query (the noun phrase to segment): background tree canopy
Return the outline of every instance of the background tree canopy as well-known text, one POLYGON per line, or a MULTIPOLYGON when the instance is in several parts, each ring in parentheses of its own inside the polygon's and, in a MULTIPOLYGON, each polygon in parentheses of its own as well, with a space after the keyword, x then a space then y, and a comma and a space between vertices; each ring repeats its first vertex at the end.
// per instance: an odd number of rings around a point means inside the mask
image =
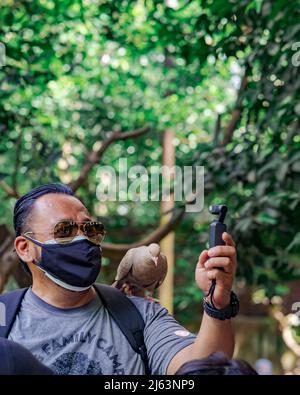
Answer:
MULTIPOLYGON (((72 185, 94 215, 101 218, 108 229, 108 243, 133 243, 155 230, 161 216, 158 202, 100 202, 95 191, 99 183, 98 170, 104 165, 118 166, 119 157, 127 157, 129 166, 139 164, 148 167, 161 164, 162 148, 161 135, 169 127, 175 131, 176 165, 205 165, 205 204, 226 202, 229 207, 229 228, 237 243, 239 258, 238 284, 251 290, 256 303, 272 304, 274 298, 289 293, 289 281, 299 279, 300 232, 299 228, 300 206, 299 64, 300 58, 297 43, 300 39, 299 8, 298 2, 250 0, 231 1, 219 0, 114 1, 92 0, 2 0, 0 16, 0 40, 6 47, 6 66, 0 69, 0 174, 1 222, 8 227, 3 228, 0 276, 7 278, 15 266, 7 267, 3 254, 11 243, 6 243, 12 224, 12 209, 16 197, 43 183, 58 181, 72 185), (138 135, 122 135, 136 130, 138 135)), ((176 317, 185 324, 195 321, 202 296, 194 283, 194 266, 200 251, 207 245, 209 216, 206 209, 196 215, 186 214, 176 229, 176 291, 174 297, 176 317)), ((111 281, 118 259, 108 253, 102 280, 111 281)), ((22 285, 21 274, 14 271, 15 278, 22 285)))

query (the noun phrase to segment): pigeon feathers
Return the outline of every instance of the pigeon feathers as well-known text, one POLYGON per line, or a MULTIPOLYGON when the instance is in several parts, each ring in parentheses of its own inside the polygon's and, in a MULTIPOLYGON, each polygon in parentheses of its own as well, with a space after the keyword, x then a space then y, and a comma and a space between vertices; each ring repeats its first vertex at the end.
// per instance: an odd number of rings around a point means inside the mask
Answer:
POLYGON ((148 246, 142 246, 128 250, 118 266, 115 282, 111 285, 119 289, 125 294, 144 297, 149 297, 153 295, 154 290, 162 284, 167 274, 167 257, 160 252, 160 245, 153 243, 148 246))

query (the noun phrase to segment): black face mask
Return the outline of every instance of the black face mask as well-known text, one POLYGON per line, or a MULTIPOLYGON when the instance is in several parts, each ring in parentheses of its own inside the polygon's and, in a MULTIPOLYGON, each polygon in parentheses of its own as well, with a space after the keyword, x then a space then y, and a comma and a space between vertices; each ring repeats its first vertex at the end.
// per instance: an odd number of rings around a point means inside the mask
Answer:
POLYGON ((44 271, 45 275, 57 284, 67 289, 74 291, 83 291, 91 287, 95 282, 101 268, 102 251, 100 246, 95 244, 82 236, 75 237, 73 241, 67 244, 54 244, 42 243, 25 235, 24 237, 42 248, 41 258, 39 262, 34 262, 40 269, 44 271))

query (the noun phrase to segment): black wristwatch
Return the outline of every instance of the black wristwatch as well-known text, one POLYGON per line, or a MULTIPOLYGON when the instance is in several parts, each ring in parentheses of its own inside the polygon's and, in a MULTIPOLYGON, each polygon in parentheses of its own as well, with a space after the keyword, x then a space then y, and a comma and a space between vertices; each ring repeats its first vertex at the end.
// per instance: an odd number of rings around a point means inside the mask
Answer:
POLYGON ((213 303, 214 302, 210 303, 206 300, 206 298, 203 299, 203 304, 204 310, 210 317, 221 320, 231 319, 237 315, 239 310, 239 303, 238 299, 236 295, 232 290, 230 296, 230 301, 229 305, 225 308, 221 309, 217 309, 214 305, 213 303))

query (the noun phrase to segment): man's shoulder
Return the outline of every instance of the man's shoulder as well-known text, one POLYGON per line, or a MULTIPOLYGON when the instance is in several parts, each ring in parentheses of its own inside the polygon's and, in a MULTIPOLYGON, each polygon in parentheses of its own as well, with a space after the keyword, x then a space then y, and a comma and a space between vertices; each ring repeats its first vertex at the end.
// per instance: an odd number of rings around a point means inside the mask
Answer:
POLYGON ((153 316, 164 315, 168 314, 168 312, 157 300, 140 297, 134 296, 126 296, 135 306, 138 309, 142 316, 145 321, 146 321, 153 317, 153 316))
POLYGON ((106 284, 98 283, 94 285, 96 290, 100 293, 100 300, 102 298, 111 304, 112 302, 126 306, 124 303, 130 301, 140 312, 143 315, 152 311, 160 310, 164 309, 159 303, 159 301, 152 298, 147 298, 136 296, 127 295, 123 293, 119 290, 113 287, 106 284))
POLYGON ((155 308, 159 308, 163 309, 163 305, 162 307, 158 300, 151 298, 142 297, 138 296, 134 296, 126 295, 127 298, 132 302, 139 308, 144 308, 142 307, 150 308, 148 307, 155 308))

